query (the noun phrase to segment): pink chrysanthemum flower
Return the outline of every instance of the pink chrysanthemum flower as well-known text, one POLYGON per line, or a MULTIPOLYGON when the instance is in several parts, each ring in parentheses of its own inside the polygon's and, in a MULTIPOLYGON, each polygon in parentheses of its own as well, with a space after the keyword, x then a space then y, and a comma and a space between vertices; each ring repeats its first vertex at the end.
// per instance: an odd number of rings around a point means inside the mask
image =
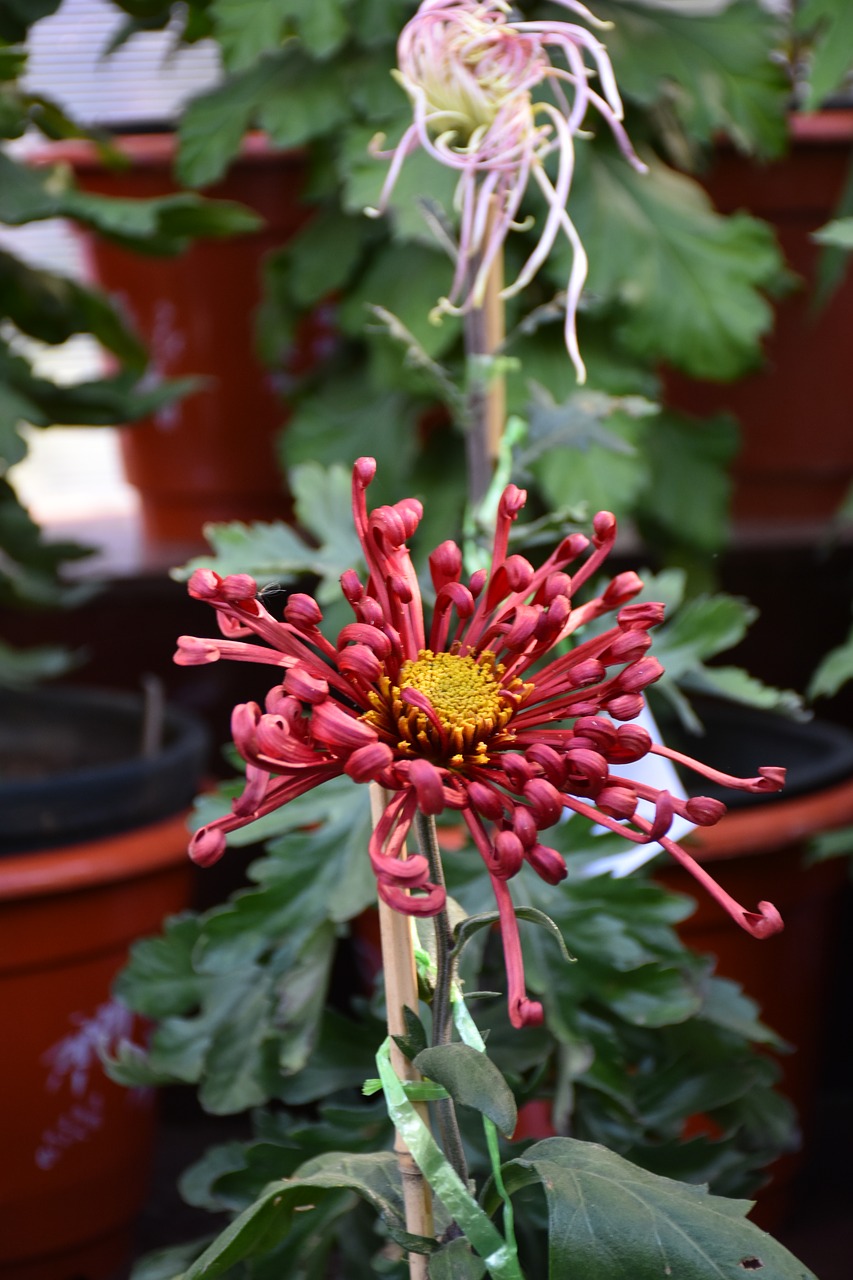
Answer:
POLYGON ((760 938, 783 927, 777 909, 763 901, 754 913, 737 904, 667 833, 675 813, 699 825, 714 825, 726 810, 718 799, 682 799, 611 771, 654 753, 685 763, 709 779, 752 792, 777 791, 785 770, 765 767, 748 780, 721 774, 652 742, 647 731, 631 722, 643 706, 643 690, 663 673, 649 652, 651 628, 663 621, 663 605, 630 602, 643 585, 634 572, 619 573, 599 595, 575 605, 576 592, 599 570, 615 541, 616 519, 604 511, 594 518, 592 539, 572 533, 536 568, 520 554, 507 554, 510 528, 524 504, 526 493, 510 484, 500 502, 490 568, 463 580, 461 549, 448 540, 428 559, 436 597, 429 628, 407 544, 423 515, 420 502, 409 499, 368 512, 365 493, 375 473, 375 461, 362 457, 353 470, 353 515, 368 569, 367 583, 348 570, 340 581, 355 616, 333 643, 320 632, 321 611, 310 595, 292 594, 278 622, 262 604, 253 578, 199 569, 190 577, 189 593, 216 608, 225 639, 180 638, 175 661, 186 666, 226 658, 270 664, 284 677, 269 690, 264 710, 254 702, 236 706, 231 723, 235 744, 247 763, 247 785, 229 813, 195 832, 190 849, 194 861, 207 866, 224 853, 227 832, 243 826, 337 775, 381 785, 390 797, 368 849, 381 897, 397 911, 429 917, 444 908, 445 890, 430 881, 429 861, 418 852, 405 857, 404 844, 417 811, 433 816, 447 809, 460 813, 488 870, 498 906, 508 977, 510 1018, 517 1027, 541 1020, 542 1006, 526 997, 516 918, 507 883, 526 862, 548 883, 557 884, 567 875, 564 859, 539 837, 569 809, 637 842, 657 841, 692 872, 742 928, 760 938), (555 648, 590 621, 612 612, 613 625, 554 655, 555 648), (651 821, 636 812, 641 798, 656 807, 651 821))
MULTIPOLYGON (((439 310, 460 314, 482 304, 488 278, 507 232, 516 226, 521 202, 531 178, 542 192, 549 208, 537 244, 514 281, 501 290, 506 298, 524 289, 543 264, 561 230, 573 249, 573 265, 567 287, 565 333, 567 347, 582 382, 586 376, 575 333, 576 312, 587 270, 586 253, 566 209, 574 170, 574 135, 578 134, 590 105, 606 120, 626 158, 641 172, 647 167, 636 157, 622 125, 623 108, 607 52, 599 40, 583 26, 561 21, 525 21, 513 18, 505 0, 425 0, 399 36, 397 77, 411 99, 415 118, 393 151, 375 153, 392 160, 376 214, 384 209, 406 157, 419 146, 444 165, 460 172, 455 200, 461 220, 455 274, 449 296, 439 302, 439 310), (552 182, 544 162, 556 153, 556 176, 552 182), (554 102, 536 96, 539 87, 548 86, 554 102), (551 63, 551 51, 560 55, 564 66, 551 63), (590 83, 597 74, 599 90, 590 83)), ((577 0, 556 0, 594 25, 604 26, 577 0)))

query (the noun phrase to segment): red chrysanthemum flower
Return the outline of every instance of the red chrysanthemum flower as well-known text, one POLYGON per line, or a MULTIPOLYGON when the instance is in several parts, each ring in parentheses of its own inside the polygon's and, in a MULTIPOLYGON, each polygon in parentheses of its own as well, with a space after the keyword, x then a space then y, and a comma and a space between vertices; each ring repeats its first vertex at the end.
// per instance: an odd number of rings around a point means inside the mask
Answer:
POLYGON ((592 541, 580 533, 567 536, 538 568, 508 549, 509 531, 527 496, 510 484, 500 502, 490 568, 462 580, 462 555, 456 543, 444 542, 428 560, 436 598, 428 632, 421 595, 407 545, 422 516, 421 504, 413 498, 367 512, 366 491, 376 471, 373 459, 361 458, 353 471, 353 513, 368 568, 367 583, 348 570, 340 581, 355 616, 332 644, 318 628, 323 614, 307 594, 291 594, 280 622, 265 609, 253 578, 197 569, 188 590, 216 608, 225 640, 180 637, 176 661, 186 666, 226 658, 271 664, 284 672, 261 706, 238 704, 231 719, 234 742, 247 764, 247 785, 230 813, 195 832, 190 855, 203 866, 222 856, 228 831, 245 825, 343 772, 358 783, 377 782, 391 796, 368 848, 381 897, 400 912, 428 917, 443 909, 444 889, 430 882, 427 858, 402 852, 414 815, 459 811, 486 865, 498 905, 508 978, 510 1018, 516 1027, 541 1021, 542 1006, 526 997, 517 924, 507 882, 526 862, 550 884, 566 877, 565 860, 539 836, 571 809, 635 842, 657 841, 700 881, 743 928, 760 938, 783 927, 777 909, 763 901, 754 913, 738 905, 667 833, 675 813, 698 825, 713 825, 726 811, 720 800, 702 797, 683 800, 624 776, 620 769, 652 752, 686 764, 707 778, 753 792, 777 791, 785 770, 765 767, 749 780, 724 775, 652 742, 646 730, 631 722, 643 706, 643 690, 662 675, 661 665, 649 654, 651 628, 663 620, 663 605, 631 602, 643 585, 634 572, 620 573, 595 597, 575 606, 576 593, 598 571, 615 541, 616 519, 604 511, 594 517, 592 541), (613 612, 613 624, 546 661, 548 654, 591 620, 613 612), (641 798, 656 806, 651 821, 636 812, 641 798))

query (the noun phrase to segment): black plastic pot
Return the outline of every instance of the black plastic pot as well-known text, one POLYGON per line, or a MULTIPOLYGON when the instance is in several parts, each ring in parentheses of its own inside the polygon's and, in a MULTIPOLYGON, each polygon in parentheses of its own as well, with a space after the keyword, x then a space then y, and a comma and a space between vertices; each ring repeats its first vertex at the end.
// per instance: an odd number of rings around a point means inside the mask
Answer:
POLYGON ((42 849, 119 833, 176 814, 190 805, 204 766, 208 746, 207 731, 198 718, 175 708, 166 709, 157 746, 144 750, 145 707, 143 698, 129 694, 70 686, 0 693, 0 855, 42 849))

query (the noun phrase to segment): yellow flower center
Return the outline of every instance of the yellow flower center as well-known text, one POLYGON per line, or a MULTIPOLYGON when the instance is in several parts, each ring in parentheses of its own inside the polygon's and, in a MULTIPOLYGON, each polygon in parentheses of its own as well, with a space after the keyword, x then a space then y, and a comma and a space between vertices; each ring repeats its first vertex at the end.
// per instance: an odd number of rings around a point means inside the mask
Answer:
POLYGON ((503 708, 500 686, 495 678, 493 662, 479 663, 471 656, 462 656, 444 652, 436 654, 429 650, 421 650, 417 660, 404 662, 399 677, 399 689, 412 688, 424 694, 429 700, 442 726, 449 731, 471 729, 483 724, 496 722, 503 708))
POLYGON ((505 668, 496 664, 494 654, 487 650, 477 656, 420 650, 417 659, 403 662, 396 684, 384 675, 379 682, 379 692, 371 697, 372 709, 365 718, 397 737, 397 749, 406 754, 419 754, 457 768, 468 763, 487 764, 489 747, 494 744, 496 735, 502 734, 502 743, 511 740, 503 731, 529 687, 519 680, 511 680, 508 689, 499 682, 505 668), (413 690, 427 698, 431 711, 414 705, 403 697, 404 690, 413 690))

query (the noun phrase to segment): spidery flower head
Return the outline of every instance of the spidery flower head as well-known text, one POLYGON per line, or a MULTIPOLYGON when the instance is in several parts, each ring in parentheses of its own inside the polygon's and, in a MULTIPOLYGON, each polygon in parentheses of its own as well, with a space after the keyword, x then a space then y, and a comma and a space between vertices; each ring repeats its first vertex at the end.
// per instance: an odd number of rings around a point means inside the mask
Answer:
MULTIPOLYGON (((384 210, 406 158, 418 147, 460 174, 455 197, 460 223, 455 273, 449 296, 440 300, 438 310, 457 314, 482 305, 488 276, 509 230, 515 228, 524 194, 531 179, 544 195, 548 210, 535 248, 501 296, 508 297, 524 289, 545 261, 561 230, 573 249, 573 265, 567 286, 565 333, 567 347, 581 381, 586 377, 575 331, 576 312, 587 271, 586 253, 566 209, 574 170, 574 140, 591 106, 606 120, 623 154, 638 171, 646 168, 636 157, 622 125, 623 109, 607 51, 586 27, 563 21, 526 21, 514 18, 505 0, 425 0, 399 37, 397 77, 410 98, 414 119, 392 151, 380 151, 382 138, 374 140, 374 153, 391 161, 376 214, 384 210), (546 171, 546 159, 555 155, 554 178, 546 171), (539 96, 543 85, 551 97, 539 96)), ((599 28, 604 26, 577 0, 556 1, 599 28)))
POLYGON ((247 785, 229 813, 196 831, 189 851, 196 862, 207 866, 223 854, 228 834, 343 773, 358 783, 377 782, 390 796, 367 849, 381 896, 393 909, 413 915, 432 916, 444 907, 445 890, 431 881, 427 857, 405 853, 405 841, 417 812, 433 816, 449 810, 460 814, 486 867, 498 906, 507 971, 510 1016, 516 1027, 541 1021, 542 1007, 526 996, 517 924, 508 884, 525 862, 548 883, 557 884, 568 874, 563 857, 541 838, 569 809, 638 843, 657 841, 693 873, 740 926, 759 938, 781 929, 779 913, 765 901, 753 912, 740 906, 666 834, 676 813, 699 825, 712 825, 726 812, 722 802, 704 796, 685 800, 623 775, 624 768, 652 752, 678 760, 706 777, 752 793, 779 790, 785 771, 762 767, 754 778, 734 779, 653 743, 645 729, 631 722, 643 708, 643 690, 663 673, 650 653, 650 630, 663 620, 662 604, 631 602, 643 585, 634 572, 622 572, 582 604, 575 597, 601 568, 616 538, 616 519, 605 511, 594 517, 591 540, 579 532, 566 537, 538 567, 508 549, 510 527, 525 503, 525 492, 509 484, 500 502, 490 568, 463 578, 461 549, 449 540, 428 558, 436 602, 428 619, 407 545, 423 513, 415 498, 367 511, 366 493, 375 473, 375 461, 361 457, 353 467, 353 517, 367 566, 367 580, 348 570, 340 583, 355 616, 332 643, 320 630, 321 610, 310 595, 290 595, 281 621, 269 614, 251 577, 197 570, 189 581, 189 593, 216 609, 224 639, 180 638, 175 661, 186 666, 225 658, 268 664, 277 678, 262 707, 253 702, 236 706, 232 720, 233 740, 247 764, 247 785), (577 640, 585 625, 609 614, 611 624, 577 640), (637 812, 640 799, 654 804, 652 819, 637 812))

